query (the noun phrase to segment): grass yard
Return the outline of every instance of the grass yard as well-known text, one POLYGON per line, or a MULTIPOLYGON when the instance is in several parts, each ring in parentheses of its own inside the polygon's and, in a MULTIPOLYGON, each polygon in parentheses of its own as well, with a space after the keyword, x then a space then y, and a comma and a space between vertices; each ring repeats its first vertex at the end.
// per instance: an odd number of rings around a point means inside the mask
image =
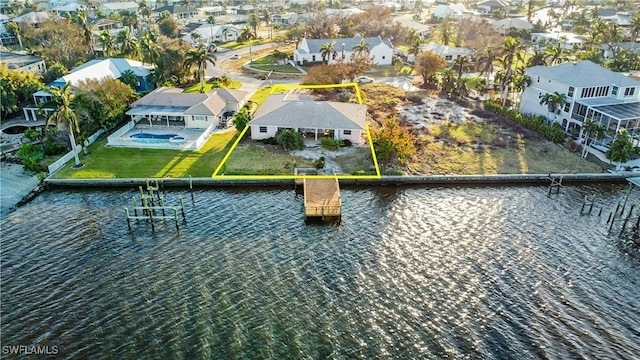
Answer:
POLYGON ((276 151, 268 150, 262 147, 245 143, 240 143, 234 150, 226 162, 218 175, 293 175, 294 167, 313 167, 313 162, 300 157, 292 156, 280 151, 276 151))
MULTIPOLYGON (((184 89, 183 93, 200 93, 200 83, 197 83, 184 89)), ((232 85, 227 89, 236 89, 240 88, 242 84, 241 82, 236 80, 232 80, 232 85)), ((205 84, 204 93, 206 93, 212 90, 214 85, 213 83, 207 81, 205 84)))
POLYGON ((388 66, 377 66, 366 72, 369 74, 378 77, 387 77, 402 76, 406 76, 415 75, 414 68, 410 66, 404 65, 392 65, 388 66))
POLYGON ((282 73, 301 74, 301 73, 298 69, 294 67, 289 64, 285 65, 271 64, 256 64, 255 61, 250 65, 251 68, 264 71, 268 71, 273 70, 278 73, 282 73))
POLYGON ((270 42, 271 40, 267 38, 260 38, 258 39, 254 39, 250 41, 252 42, 246 41, 235 41, 229 42, 219 45, 219 47, 232 50, 235 50, 249 47, 249 43, 252 46, 256 46, 265 43, 270 42))
POLYGON ((214 133, 203 147, 199 151, 126 148, 122 147, 106 147, 107 139, 102 139, 91 145, 89 149, 90 153, 87 157, 81 153, 80 159, 86 165, 79 169, 72 169, 73 160, 69 162, 65 167, 55 174, 53 178, 134 178, 157 177, 186 177, 190 175, 194 177, 210 177, 236 138, 236 130, 223 133, 214 133))

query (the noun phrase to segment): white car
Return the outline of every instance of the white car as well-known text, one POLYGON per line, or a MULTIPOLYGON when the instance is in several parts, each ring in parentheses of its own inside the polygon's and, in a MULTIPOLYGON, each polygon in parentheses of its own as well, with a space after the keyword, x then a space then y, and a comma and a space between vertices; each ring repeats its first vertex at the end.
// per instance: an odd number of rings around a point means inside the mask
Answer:
POLYGON ((239 59, 240 57, 241 56, 237 54, 233 54, 235 55, 231 56, 231 59, 239 59))
POLYGON ((356 81, 361 84, 371 83, 375 80, 373 78, 366 76, 359 76, 356 81))

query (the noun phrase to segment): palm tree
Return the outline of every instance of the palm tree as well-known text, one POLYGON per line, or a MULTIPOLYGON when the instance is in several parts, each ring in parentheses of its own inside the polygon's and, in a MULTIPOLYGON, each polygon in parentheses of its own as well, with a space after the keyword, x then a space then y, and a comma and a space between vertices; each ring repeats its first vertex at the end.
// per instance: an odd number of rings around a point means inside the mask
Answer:
POLYGON ((621 163, 626 162, 629 160, 634 150, 634 148, 629 132, 626 130, 622 130, 616 138, 611 145, 609 150, 605 154, 609 160, 619 162, 615 170, 619 170, 621 163))
POLYGON ((161 48, 157 43, 158 37, 157 33, 153 29, 148 29, 140 38, 140 50, 142 58, 143 63, 154 64, 156 63, 160 56, 160 52, 161 48))
POLYGON ((513 84, 514 90, 519 93, 518 104, 521 100, 523 92, 527 87, 531 85, 531 78, 528 76, 523 68, 519 68, 513 78, 513 84))
MULTIPOLYGON (((269 27, 271 20, 271 15, 268 9, 266 8, 265 7, 262 11, 262 19, 265 23, 266 26, 269 27)), ((272 38, 272 34, 271 29, 270 27, 270 38, 272 38)))
POLYGON ((542 96, 540 101, 540 105, 547 105, 548 110, 547 119, 548 121, 550 116, 549 116, 551 112, 554 112, 564 105, 566 101, 566 95, 556 92, 553 93, 547 93, 542 96))
POLYGON ((233 82, 229 76, 225 74, 218 78, 218 83, 221 87, 226 88, 228 88, 232 86, 233 84, 233 82))
POLYGON ((137 5, 139 5, 138 9, 138 13, 145 19, 148 24, 149 22, 150 16, 152 15, 152 11, 151 7, 149 7, 146 1, 147 0, 143 0, 137 5))
POLYGON ((201 37, 202 37, 200 33, 196 31, 192 31, 189 35, 194 42, 194 44, 198 44, 201 45, 201 37))
POLYGON ((631 41, 635 42, 638 38, 640 35, 640 14, 636 14, 636 15, 632 20, 630 23, 629 30, 631 38, 631 41))
POLYGON ((419 54, 422 50, 422 40, 417 36, 415 37, 414 37, 413 41, 408 51, 408 54, 412 54, 417 60, 417 58, 419 54))
POLYGON ((118 33, 116 37, 116 41, 120 44, 120 50, 122 55, 131 57, 136 58, 140 55, 140 48, 137 39, 130 33, 128 28, 125 28, 118 33))
POLYGON ((454 61, 454 68, 457 68, 457 78, 456 82, 459 82, 462 76, 463 71, 465 66, 469 64, 469 60, 467 56, 458 56, 454 61))
POLYGON ((584 134, 582 157, 586 158, 589 152, 589 149, 593 143, 597 140, 605 136, 606 129, 605 125, 597 123, 592 118, 587 118, 584 123, 582 128, 583 136, 584 134), (591 139, 591 141, 588 140, 591 139))
POLYGON ((103 52, 105 57, 111 57, 113 53, 113 52, 116 48, 116 43, 115 43, 113 38, 107 30, 104 30, 100 35, 98 39, 98 40, 102 45, 103 52))
POLYGON ((255 33, 252 29, 249 23, 246 23, 245 26, 240 34, 240 39, 243 41, 249 41, 249 47, 250 63, 252 63, 252 53, 251 40, 256 38, 256 34, 255 33))
POLYGON ((448 96, 452 94, 456 89, 456 73, 450 66, 441 72, 440 77, 441 75, 442 92, 448 96))
POLYGON ((509 37, 504 39, 502 48, 500 52, 501 55, 504 56, 504 62, 506 67, 504 70, 505 72, 502 84, 504 91, 502 99, 502 106, 506 106, 506 103, 509 91, 509 85, 511 81, 511 76, 513 68, 514 59, 517 57, 520 57, 520 54, 525 48, 520 39, 509 37))
POLYGON ((92 55, 94 50, 94 44, 93 29, 92 25, 88 23, 87 16, 85 12, 81 11, 76 14, 75 19, 76 23, 82 27, 83 34, 83 38, 86 45, 90 48, 92 55))
POLYGON ((59 131, 62 125, 64 125, 68 132, 70 141, 75 159, 75 163, 74 167, 80 167, 83 165, 80 161, 78 155, 75 138, 74 131, 80 132, 78 119, 74 109, 75 105, 74 103, 75 95, 70 82, 67 82, 62 89, 55 87, 46 89, 52 96, 52 100, 44 104, 43 103, 43 108, 53 105, 57 108, 47 116, 46 124, 46 128, 54 123, 59 131))
POLYGON ((490 79, 494 71, 494 62, 496 59, 496 54, 494 49, 490 43, 485 48, 482 54, 476 61, 477 66, 481 76, 486 73, 486 82, 488 86, 490 79))
POLYGON ((259 23, 259 19, 255 12, 249 15, 248 23, 249 25, 252 29, 254 34, 257 34, 257 30, 259 23))
POLYGON ((334 58, 337 54, 337 53, 334 47, 335 47, 336 41, 334 40, 327 43, 321 45, 320 52, 322 59, 328 63, 330 58, 333 56, 334 58))
POLYGON ((19 25, 17 23, 13 22, 7 22, 5 26, 7 31, 14 35, 18 41, 19 45, 22 50, 23 46, 21 38, 21 29, 19 25))
POLYGON ((369 50, 370 44, 366 42, 364 38, 362 38, 359 43, 353 46, 351 49, 361 57, 364 53, 369 53, 370 49, 369 50))
POLYGON ((185 64, 186 68, 195 65, 197 70, 201 87, 200 91, 203 93, 205 84, 204 76, 206 68, 208 63, 210 63, 214 66, 217 59, 215 55, 207 50, 204 46, 201 46, 196 49, 191 49, 186 53, 185 64))
POLYGON ((567 57, 566 53, 562 47, 560 41, 556 45, 552 46, 546 46, 543 52, 545 61, 545 65, 550 66, 562 63, 567 61, 567 57))
POLYGON ((533 54, 532 55, 527 61, 527 67, 540 66, 546 65, 545 58, 545 54, 544 52, 537 49, 535 49, 533 54))
POLYGON ((139 24, 137 15, 132 11, 124 10, 120 12, 120 14, 121 18, 123 26, 124 26, 128 27, 130 32, 133 32, 133 29, 137 29, 139 24))
POLYGON ((273 58, 279 63, 285 61, 286 61, 289 59, 289 55, 286 53, 276 49, 272 53, 273 58))

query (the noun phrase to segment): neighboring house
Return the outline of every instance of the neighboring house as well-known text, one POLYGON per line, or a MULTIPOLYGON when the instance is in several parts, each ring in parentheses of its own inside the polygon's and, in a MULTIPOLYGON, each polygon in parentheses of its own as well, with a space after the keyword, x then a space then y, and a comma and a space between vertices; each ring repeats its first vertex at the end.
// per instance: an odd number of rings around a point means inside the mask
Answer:
POLYGON ((187 7, 180 5, 171 4, 167 5, 153 9, 153 12, 156 16, 164 11, 168 11, 172 18, 176 20, 187 19, 198 16, 200 12, 198 8, 192 7, 187 7))
POLYGON ((107 18, 113 13, 118 13, 122 11, 130 11, 136 14, 138 13, 139 5, 135 2, 112 2, 101 4, 100 7, 104 12, 107 18))
POLYGON ((230 110, 237 111, 243 106, 247 99, 248 93, 238 90, 214 89, 205 94, 197 93, 183 93, 183 89, 163 87, 155 90, 132 104, 130 109, 127 113, 135 122, 153 126, 175 126, 189 128, 205 129, 212 125, 216 127, 222 118, 223 113, 230 110))
POLYGON ((82 11, 86 8, 82 5, 77 4, 79 3, 72 2, 74 3, 69 3, 64 5, 58 6, 52 9, 57 13, 57 14, 61 16, 65 15, 65 13, 73 14, 79 11, 82 11))
POLYGON ((30 12, 26 14, 16 17, 11 21, 18 23, 25 23, 34 25, 37 28, 39 24, 49 20, 60 19, 60 17, 44 11, 39 12, 30 12))
POLYGON ((241 31, 239 28, 233 25, 213 25, 208 23, 202 25, 180 38, 193 45, 198 43, 205 44, 235 41, 240 37, 241 31), (200 36, 195 42, 190 33, 197 32, 200 36))
POLYGON ((308 14, 284 13, 273 14, 271 22, 273 24, 280 24, 286 26, 290 26, 298 24, 305 24, 309 21, 310 17, 308 14))
POLYGON ((315 101, 309 96, 301 96, 291 93, 287 94, 270 95, 256 112, 253 119, 249 124, 251 131, 251 138, 257 140, 273 137, 282 129, 291 129, 302 134, 307 138, 312 138, 316 143, 320 141, 322 137, 330 137, 337 140, 348 140, 355 144, 362 144, 364 140, 362 135, 365 130, 366 106, 358 104, 326 101, 315 101))
POLYGON ((634 140, 640 139, 639 125, 640 121, 640 81, 609 70, 588 60, 577 62, 569 62, 549 67, 537 66, 526 69, 526 74, 531 78, 531 85, 524 90, 520 104, 519 111, 526 114, 542 115, 561 125, 565 132, 570 133, 573 128, 576 132, 581 129, 586 118, 590 118, 606 127, 606 134, 604 138, 595 143, 606 149, 615 138, 621 129, 627 129, 634 140), (551 94, 555 92, 566 95, 566 103, 554 113, 550 113, 547 105, 540 105, 540 99, 546 94, 551 94))
POLYGON ((568 32, 556 32, 554 33, 531 33, 531 41, 535 44, 537 44, 543 47, 547 45, 555 45, 558 43, 562 43, 561 47, 566 50, 571 50, 575 47, 581 48, 584 42, 585 37, 574 33, 568 32))
POLYGON ((209 7, 204 7, 200 9, 202 15, 206 18, 210 16, 214 16, 214 17, 223 15, 224 13, 224 8, 221 6, 207 6, 209 7))
POLYGON ((498 20, 491 23, 491 24, 495 31, 503 35, 507 35, 510 29, 523 30, 532 30, 534 25, 521 18, 506 18, 504 19, 498 20))
POLYGON ((451 4, 443 5, 445 4, 440 4, 431 10, 431 14, 433 18, 440 19, 451 17, 454 18, 460 18, 472 13, 468 10, 467 10, 463 4, 451 4))
MULTIPOLYGON (((119 79, 124 72, 128 70, 132 71, 138 78, 138 83, 135 89, 139 92, 147 91, 154 88, 151 78, 151 67, 143 64, 138 61, 122 58, 110 58, 108 59, 95 59, 73 69, 66 75, 59 78, 47 85, 47 87, 64 87, 67 82, 70 82, 72 86, 76 87, 79 82, 94 79, 99 80, 109 78, 119 79)), ((33 101, 37 107, 51 99, 51 94, 44 90, 40 90, 33 94, 33 101)), ((25 117, 28 122, 32 116, 35 122, 38 108, 31 108, 25 107, 24 110, 25 117)))
POLYGON ((497 11, 508 12, 510 11, 510 3, 505 0, 487 0, 479 3, 475 6, 481 14, 491 14, 497 11))
POLYGON ((369 49, 368 56, 372 58, 375 65, 391 65, 394 51, 394 47, 389 39, 384 40, 380 37, 370 37, 364 38, 360 36, 351 38, 321 39, 309 39, 303 38, 298 48, 294 50, 293 57, 294 61, 301 65, 308 63, 315 63, 324 61, 322 57, 321 50, 322 45, 335 41, 334 49, 336 52, 328 60, 328 64, 336 63, 339 59, 343 59, 347 62, 351 62, 351 56, 354 54, 353 47, 359 44, 363 38, 368 45, 369 49))
POLYGON ((44 73, 46 70, 45 59, 41 57, 34 56, 0 51, 0 63, 6 64, 9 69, 16 70, 28 71, 40 74, 44 73))
POLYGON ((629 52, 640 55, 640 43, 632 42, 621 42, 623 43, 604 44, 596 45, 595 48, 601 51, 605 59, 613 59, 616 53, 623 49, 629 52))
MULTIPOLYGON (((457 58, 464 56, 469 56, 473 55, 473 50, 468 48, 462 47, 450 47, 446 45, 431 42, 422 46, 422 51, 430 51, 440 56, 445 59, 448 64, 452 64, 457 58)), ((415 56, 410 55, 411 59, 409 57, 407 61, 415 62, 415 56)))

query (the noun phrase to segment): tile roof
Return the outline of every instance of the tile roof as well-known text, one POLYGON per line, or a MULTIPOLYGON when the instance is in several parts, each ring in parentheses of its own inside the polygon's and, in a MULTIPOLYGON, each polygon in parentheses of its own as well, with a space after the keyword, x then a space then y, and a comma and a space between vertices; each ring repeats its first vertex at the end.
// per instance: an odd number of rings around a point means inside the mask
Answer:
POLYGON ((603 67, 588 60, 574 62, 568 62, 549 67, 543 66, 536 66, 526 69, 527 74, 531 77, 540 76, 578 87, 606 85, 631 86, 639 86, 640 82, 624 75, 614 72, 603 67))
POLYGON ((288 100, 286 95, 271 95, 265 101, 255 114, 255 118, 250 123, 250 125, 307 128, 341 129, 356 130, 364 130, 366 114, 366 106, 358 104, 334 102, 305 100, 300 99, 288 100))
MULTIPOLYGON (((197 93, 183 93, 181 88, 176 88, 160 87, 132 104, 132 110, 127 114, 140 114, 145 108, 152 109, 156 109, 160 107, 188 115, 208 115, 210 116, 219 114, 225 107, 227 103, 234 102, 220 96, 220 90, 211 91, 205 94, 197 93)), ((239 90, 238 93, 244 93, 239 90)))

